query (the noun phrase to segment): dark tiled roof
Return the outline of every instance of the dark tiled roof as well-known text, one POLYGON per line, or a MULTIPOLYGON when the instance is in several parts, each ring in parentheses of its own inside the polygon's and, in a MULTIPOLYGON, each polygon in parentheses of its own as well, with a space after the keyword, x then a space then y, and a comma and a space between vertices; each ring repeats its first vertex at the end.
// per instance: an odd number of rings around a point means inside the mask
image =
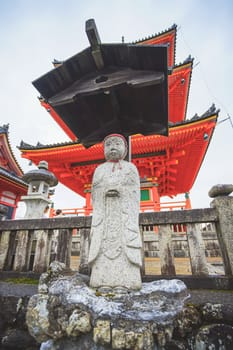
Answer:
POLYGON ((6 136, 7 142, 9 146, 10 151, 13 159, 20 172, 23 174, 23 171, 20 166, 14 155, 13 151, 12 150, 9 138, 9 124, 5 124, 5 125, 0 126, 0 134, 5 134, 6 136))
POLYGON ((190 54, 183 62, 179 62, 181 63, 175 65, 174 68, 176 68, 180 66, 182 66, 189 63, 193 63, 194 59, 193 56, 192 58, 190 54))
POLYGON ((77 141, 73 142, 73 141, 62 142, 53 144, 48 144, 44 145, 38 142, 37 145, 32 145, 27 143, 22 140, 19 146, 16 147, 20 150, 25 149, 37 149, 52 148, 61 147, 78 144, 82 145, 81 144, 81 143, 77 141))
POLYGON ((191 63, 192 67, 190 77, 188 91, 187 97, 186 102, 187 100, 185 111, 185 118, 186 120, 186 116, 188 105, 189 96, 190 92, 190 89, 192 77, 192 73, 194 58, 190 57, 192 56, 190 55, 182 62, 184 63, 180 63, 174 66, 174 68, 177 68, 183 66, 183 65, 191 63))
POLYGON ((7 178, 11 180, 13 180, 13 181, 25 186, 26 187, 28 186, 22 179, 12 172, 7 171, 7 170, 1 167, 0 168, 0 176, 2 175, 7 178))
POLYGON ((80 141, 87 148, 100 142, 111 133, 120 133, 127 137, 140 132, 145 135, 158 134, 168 136, 168 111, 167 82, 168 70, 167 45, 162 43, 157 45, 138 45, 121 43, 113 44, 101 44, 94 20, 90 19, 86 23, 86 32, 91 46, 66 60, 62 64, 32 82, 34 86, 57 114, 59 124, 69 129, 80 141))
POLYGON ((178 25, 174 24, 172 26, 165 30, 157 33, 153 35, 140 39, 139 39, 135 41, 131 43, 133 44, 137 44, 143 41, 152 39, 158 37, 171 31, 172 30, 177 28, 177 26, 178 25))
MULTIPOLYGON (((18 149, 21 150, 41 149, 50 148, 56 148, 61 147, 81 144, 77 141, 73 142, 73 141, 64 142, 52 144, 48 144, 44 145, 38 142, 37 145, 31 145, 27 143, 26 143, 22 140, 18 149)), ((198 120, 202 120, 209 117, 214 114, 218 114, 220 110, 218 108, 218 111, 213 103, 212 106, 205 112, 200 116, 199 117, 196 113, 191 119, 188 119, 182 122, 173 123, 169 123, 169 127, 171 128, 175 126, 183 125, 188 124, 191 122, 194 122, 198 120)))
POLYGON ((7 124, 0 126, 0 133, 4 133, 7 134, 8 133, 9 125, 10 124, 7 124))
POLYGON ((174 49, 174 61, 175 63, 176 55, 176 47, 177 31, 177 25, 174 23, 172 26, 165 30, 157 33, 153 35, 137 40, 131 43, 134 44, 140 44, 140 42, 141 42, 153 39, 158 38, 163 35, 165 35, 170 32, 170 31, 175 30, 175 34, 174 49))

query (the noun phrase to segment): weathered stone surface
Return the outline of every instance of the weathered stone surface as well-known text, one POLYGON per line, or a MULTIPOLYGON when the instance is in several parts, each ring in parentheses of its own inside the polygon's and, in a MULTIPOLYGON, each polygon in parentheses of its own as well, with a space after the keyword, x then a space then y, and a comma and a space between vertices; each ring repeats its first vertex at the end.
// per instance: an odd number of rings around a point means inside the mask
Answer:
POLYGON ((153 350, 154 346, 154 339, 152 334, 150 330, 145 330, 147 331, 143 332, 142 337, 139 338, 140 340, 139 344, 137 341, 136 346, 139 345, 140 343, 140 347, 138 346, 138 349, 153 350))
POLYGON ((116 288, 121 287, 131 290, 137 290, 141 288, 141 279, 140 268, 142 265, 141 249, 142 245, 139 229, 140 187, 140 181, 138 172, 135 165, 127 161, 123 160, 127 152, 127 143, 123 136, 114 134, 106 137, 104 141, 104 149, 105 157, 107 161, 97 167, 94 173, 92 187, 92 197, 93 211, 91 231, 91 241, 88 261, 91 267, 91 273, 90 286, 94 288, 106 287, 111 288, 116 288))
POLYGON ((201 327, 201 328, 198 332, 195 338, 195 349, 205 350, 210 349, 232 349, 233 329, 233 327, 229 325, 220 324, 217 324, 213 325, 209 325, 201 327))
POLYGON ((93 339, 95 343, 104 345, 106 344, 110 344, 111 339, 110 322, 111 321, 105 320, 99 320, 96 322, 96 326, 94 327, 93 334, 93 339))
POLYGON ((213 186, 208 193, 209 197, 214 198, 220 196, 228 196, 233 190, 233 184, 220 184, 213 186))
POLYGON ((26 206, 25 220, 26 219, 31 219, 42 218, 43 216, 44 211, 47 205, 51 204, 51 200, 48 199, 48 196, 47 198, 42 194, 29 194, 31 195, 21 196, 21 200, 25 202, 26 206))
POLYGON ((58 341, 50 340, 46 342, 42 343, 40 350, 112 350, 112 348, 106 345, 95 344, 91 335, 83 335, 78 338, 69 338, 62 339, 58 341))
POLYGON ((231 304, 223 305, 225 304, 219 304, 207 303, 203 305, 202 309, 202 313, 204 321, 207 322, 230 323, 228 324, 232 323, 233 325, 233 305, 231 304))
POLYGON ((224 264, 224 267, 226 275, 233 275, 233 245, 232 224, 233 202, 233 196, 218 196, 211 202, 211 206, 216 210, 218 214, 217 231, 217 235, 220 247, 221 247, 221 251, 224 264))
POLYGON ((10 238, 10 231, 3 231, 0 237, 0 270, 2 270, 4 266, 8 251, 10 238))
POLYGON ((160 327, 160 325, 158 325, 158 329, 159 328, 156 333, 157 337, 157 342, 159 346, 159 347, 163 348, 167 343, 168 342, 172 339, 174 328, 174 326, 168 323, 166 327, 160 327))
POLYGON ((119 329, 113 328, 112 331, 112 348, 115 349, 120 349, 125 348, 126 344, 126 340, 125 333, 123 329, 119 329))
POLYGON ((175 333, 178 337, 179 338, 184 338, 187 334, 191 334, 193 328, 199 328, 197 327, 201 325, 201 315, 199 311, 194 305, 188 304, 189 305, 185 305, 185 306, 179 314, 174 323, 175 329, 174 328, 175 333))
POLYGON ((39 345, 35 340, 28 332, 25 320, 25 315, 29 297, 23 296, 25 297, 5 296, 0 295, 0 350, 19 350, 17 349, 26 350, 35 350, 39 349, 39 345))
POLYGON ((45 272, 48 265, 48 263, 47 261, 49 256, 48 247, 49 246, 48 243, 49 238, 48 231, 46 230, 39 230, 36 232, 37 238, 34 262, 33 271, 39 273, 45 272))
POLYGON ((129 332, 125 332, 125 348, 127 349, 131 349, 135 346, 136 342, 136 336, 134 332, 132 331, 127 331, 129 332))
POLYGON ((228 305, 206 303, 202 305, 183 304, 187 297, 187 292, 183 283, 178 280, 164 280, 143 284, 141 292, 132 291, 127 295, 102 295, 97 293, 87 285, 87 277, 79 274, 67 274, 65 267, 55 262, 50 271, 41 278, 41 283, 47 284, 48 294, 40 294, 31 298, 26 316, 31 315, 29 328, 35 338, 42 341, 41 350, 110 350, 114 349, 145 350, 169 350, 175 349, 196 350, 209 349, 212 344, 224 344, 226 349, 230 349, 233 344, 232 337, 233 318, 231 312, 227 313, 228 305), (224 316, 229 325, 223 324, 224 316), (220 333, 222 329, 227 341, 220 333), (42 315, 42 322, 38 316, 42 315), (203 328, 203 322, 207 324, 203 328), (35 309, 30 311, 31 306, 35 309))
POLYGON ((221 304, 216 304, 206 303, 203 308, 202 310, 204 319, 207 320, 212 320, 210 319, 217 321, 222 320, 223 317, 222 306, 221 304))
POLYGON ((143 345, 144 347, 144 334, 142 333, 135 333, 136 343, 134 349, 141 350, 145 349, 144 348, 143 345))
MULTIPOLYGON (((190 349, 189 344, 188 346, 188 342, 185 342, 182 340, 183 341, 177 340, 172 339, 171 341, 167 342, 166 346, 166 350, 185 350, 190 349)), ((193 349, 191 350, 194 350, 194 348, 193 346, 193 349)), ((197 349, 195 349, 195 350, 199 350, 197 349)))
POLYGON ((188 224, 187 227, 187 238, 189 245, 189 253, 190 251, 192 274, 195 275, 208 275, 208 270, 207 263, 205 255, 205 246, 201 231, 200 230, 200 225, 198 224, 188 224))
POLYGON ((80 246, 81 248, 80 253, 80 257, 79 272, 88 275, 89 271, 88 262, 89 249, 90 243, 90 230, 85 228, 81 228, 83 229, 80 229, 80 246))
POLYGON ((164 280, 143 284, 141 291, 132 291, 127 294, 105 294, 97 293, 86 284, 87 277, 79 274, 68 274, 64 264, 53 262, 48 271, 41 276, 38 291, 42 292, 32 297, 29 303, 26 317, 29 331, 37 341, 48 344, 48 340, 53 340, 55 344, 60 344, 64 339, 73 338, 78 338, 84 334, 88 336, 93 333, 93 342, 100 346, 109 346, 114 349, 139 349, 152 350, 154 345, 154 336, 157 332, 157 323, 166 323, 166 331, 162 328, 166 339, 171 338, 167 336, 169 327, 167 323, 171 324, 177 314, 182 310, 184 302, 188 297, 186 285, 178 280, 164 280))
POLYGON ((29 236, 29 232, 27 230, 17 231, 16 240, 17 238, 18 242, 15 253, 14 266, 14 270, 19 271, 26 271, 27 269, 27 263, 26 258, 27 256, 26 251, 28 247, 29 236))
POLYGON ((47 307, 48 299, 48 295, 43 295, 39 294, 34 296, 30 298, 28 306, 28 308, 26 316, 26 320, 28 327, 29 333, 40 343, 45 341, 49 339, 50 338, 48 334, 49 333, 48 328, 49 330, 49 315, 47 307))
POLYGON ((23 180, 29 184, 28 189, 27 195, 20 198, 26 203, 26 209, 25 218, 29 219, 36 218, 42 218, 45 209, 47 205, 51 203, 51 201, 48 197, 49 193, 49 186, 55 186, 59 183, 54 174, 48 171, 48 163, 45 161, 39 161, 38 169, 34 169, 28 172, 23 175, 23 180))
POLYGON ((177 273, 175 272, 174 257, 173 248, 171 234, 172 236, 172 232, 171 225, 163 225, 159 227, 159 246, 160 254, 161 274, 164 275, 168 275, 173 276, 177 273))
POLYGON ((66 328, 66 332, 68 336, 76 337, 77 336, 81 333, 87 333, 91 331, 91 325, 90 318, 90 314, 86 312, 80 310, 74 310, 70 317, 69 318, 68 324, 66 328))
POLYGON ((9 329, 2 338, 2 347, 0 347, 2 349, 6 348, 7 349, 16 349, 14 350, 21 349, 37 349, 38 347, 35 343, 33 339, 29 335, 27 331, 28 330, 18 329, 9 329))
MULTIPOLYGON (((213 345, 206 345, 203 340, 198 339, 197 344, 196 343, 195 335, 201 331, 204 324, 208 327, 212 325, 225 325, 233 327, 232 304, 213 304, 209 303, 203 305, 199 304, 196 306, 188 304, 185 312, 179 313, 170 327, 167 323, 160 326, 158 323, 150 324, 148 330, 145 326, 145 322, 133 321, 130 328, 130 321, 126 320, 119 320, 118 322, 113 318, 114 325, 110 327, 112 329, 111 336, 113 339, 113 329, 124 330, 125 338, 125 349, 134 350, 140 348, 144 350, 148 350, 148 340, 152 335, 154 343, 152 350, 198 350, 214 348, 213 345), (177 318, 181 319, 183 330, 183 336, 174 328, 177 318), (193 324, 184 321, 185 318, 191 319, 197 313, 201 323, 193 322, 193 324), (146 331, 152 334, 146 337, 142 337, 146 331), (187 331, 184 330, 187 324, 187 331)), ((40 347, 28 333, 25 323, 25 312, 27 305, 27 298, 4 297, 0 297, 0 328, 1 350, 36 350, 40 347)), ((64 336, 59 339, 51 339, 42 343, 41 350, 113 350, 112 342, 107 345, 96 344, 93 340, 93 331, 74 337, 68 338, 64 328, 64 336)), ((62 319, 60 311, 56 313, 58 320, 58 326, 68 324, 69 317, 62 319)), ((229 350, 233 348, 233 343, 229 333, 225 341, 225 350, 229 350)), ((50 297, 52 309, 55 305, 58 310, 61 301, 57 294, 53 300, 50 297)), ((71 315, 74 310, 70 305, 67 305, 66 314, 71 315)), ((207 334, 205 331, 205 342, 209 341, 212 336, 212 331, 207 334)), ((215 335, 222 331, 214 327, 213 332, 215 335)), ((220 338, 219 347, 215 346, 215 349, 221 349, 222 340, 220 338)), ((208 296, 208 291, 205 295, 208 296)), ((210 300, 212 300, 211 293, 210 300)))

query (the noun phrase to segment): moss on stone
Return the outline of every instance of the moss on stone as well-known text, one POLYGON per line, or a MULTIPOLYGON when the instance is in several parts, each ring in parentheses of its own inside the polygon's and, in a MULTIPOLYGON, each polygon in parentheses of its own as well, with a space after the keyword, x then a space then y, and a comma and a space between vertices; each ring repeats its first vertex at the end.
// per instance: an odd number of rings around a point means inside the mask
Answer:
POLYGON ((12 278, 14 277, 6 279, 5 278, 5 282, 17 284, 23 284, 38 285, 39 281, 35 279, 26 277, 20 277, 12 278))

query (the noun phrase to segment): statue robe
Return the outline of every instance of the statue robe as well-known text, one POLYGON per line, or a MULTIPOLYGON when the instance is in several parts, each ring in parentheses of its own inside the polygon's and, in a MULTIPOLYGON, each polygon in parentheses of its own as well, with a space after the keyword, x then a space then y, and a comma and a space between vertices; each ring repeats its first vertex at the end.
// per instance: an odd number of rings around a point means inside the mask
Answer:
POLYGON ((141 276, 140 272, 141 260, 141 250, 142 244, 140 235, 138 222, 140 203, 140 183, 137 169, 133 164, 123 160, 115 162, 107 162, 97 167, 93 177, 92 194, 93 213, 91 231, 91 242, 89 254, 89 263, 91 267, 91 275, 90 286, 95 287, 124 287, 130 289, 141 289, 141 276), (117 195, 111 197, 108 191, 112 190, 117 191, 117 195))

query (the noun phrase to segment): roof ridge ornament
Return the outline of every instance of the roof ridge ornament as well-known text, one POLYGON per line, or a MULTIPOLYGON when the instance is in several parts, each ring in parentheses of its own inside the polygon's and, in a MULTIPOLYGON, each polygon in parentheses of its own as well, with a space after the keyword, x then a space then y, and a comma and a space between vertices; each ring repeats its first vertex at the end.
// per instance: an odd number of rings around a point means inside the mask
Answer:
POLYGON ((9 122, 8 124, 4 124, 1 126, 0 127, 0 132, 3 133, 8 133, 9 129, 9 122))
POLYGON ((96 65, 98 69, 99 70, 103 68, 104 68, 104 63, 100 48, 101 41, 100 38, 95 21, 94 19, 90 19, 86 21, 85 28, 86 32, 91 48, 92 55, 96 65))

